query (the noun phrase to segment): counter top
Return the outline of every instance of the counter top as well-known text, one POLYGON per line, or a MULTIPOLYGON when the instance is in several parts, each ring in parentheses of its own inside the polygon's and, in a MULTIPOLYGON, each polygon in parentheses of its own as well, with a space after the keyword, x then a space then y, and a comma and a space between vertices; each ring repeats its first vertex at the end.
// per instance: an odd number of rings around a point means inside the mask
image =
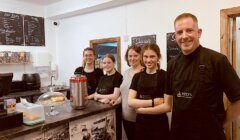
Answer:
POLYGON ((69 122, 83 118, 100 113, 106 111, 116 108, 107 104, 103 104, 99 102, 97 102, 90 100, 90 101, 86 108, 82 110, 75 110, 70 108, 59 113, 58 115, 54 116, 47 116, 45 115, 46 118, 44 123, 31 126, 22 125, 22 126, 11 129, 0 131, 0 138, 1 140, 3 139, 16 138, 14 137, 25 135, 34 132, 39 131, 43 131, 43 132, 60 125, 63 124, 69 123, 69 122))
MULTIPOLYGON (((0 97, 0 102, 3 102, 4 98, 5 99, 13 98, 18 99, 21 97, 22 98, 30 97, 39 96, 43 94, 44 93, 48 92, 48 90, 46 86, 45 88, 43 88, 40 90, 35 90, 25 91, 19 92, 9 93, 8 95, 0 97)), ((64 88, 60 88, 55 91, 60 92, 61 92, 69 90, 69 87, 62 87, 64 88)))

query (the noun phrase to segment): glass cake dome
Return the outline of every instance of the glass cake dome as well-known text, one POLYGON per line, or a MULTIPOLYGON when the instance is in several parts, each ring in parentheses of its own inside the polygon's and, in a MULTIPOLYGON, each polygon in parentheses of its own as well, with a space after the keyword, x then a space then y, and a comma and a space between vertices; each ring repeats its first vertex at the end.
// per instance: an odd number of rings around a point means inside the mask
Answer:
POLYGON ((55 111, 55 107, 66 105, 67 101, 67 99, 64 95, 63 93, 59 92, 47 92, 43 94, 38 98, 37 103, 38 104, 39 104, 43 105, 46 110, 49 110, 49 112, 47 111, 46 115, 51 116, 49 115, 53 116, 59 114, 59 113, 56 109, 55 111), (50 111, 49 109, 50 107, 50 111))
POLYGON ((47 92, 43 94, 38 98, 37 102, 38 104, 42 104, 44 106, 52 106, 65 104, 67 100, 63 93, 59 92, 47 92))

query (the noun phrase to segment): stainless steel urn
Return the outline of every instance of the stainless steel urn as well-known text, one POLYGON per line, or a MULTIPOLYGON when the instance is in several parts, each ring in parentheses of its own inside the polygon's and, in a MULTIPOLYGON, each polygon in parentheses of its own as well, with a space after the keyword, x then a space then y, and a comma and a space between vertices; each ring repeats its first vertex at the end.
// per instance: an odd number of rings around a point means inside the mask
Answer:
POLYGON ((87 77, 83 75, 77 75, 70 78, 70 100, 71 106, 75 109, 84 109, 86 106, 88 102, 87 95, 88 97, 87 82, 87 77))

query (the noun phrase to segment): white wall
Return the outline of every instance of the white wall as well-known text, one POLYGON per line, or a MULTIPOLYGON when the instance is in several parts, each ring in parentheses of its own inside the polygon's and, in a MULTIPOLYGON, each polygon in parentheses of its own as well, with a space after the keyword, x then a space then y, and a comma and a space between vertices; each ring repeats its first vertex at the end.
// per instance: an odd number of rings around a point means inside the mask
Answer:
POLYGON ((57 30, 57 60, 59 64, 59 82, 68 82, 69 77, 73 74, 75 68, 81 64, 82 60, 82 50, 89 45, 89 40, 120 36, 122 40, 121 45, 122 71, 126 70, 127 66, 123 58, 126 48, 131 42, 131 37, 135 36, 155 34, 157 35, 157 42, 160 47, 163 57, 161 63, 161 68, 166 69, 166 33, 174 31, 173 22, 177 15, 183 12, 190 12, 196 15, 199 20, 199 25, 203 30, 201 41, 201 44, 220 52, 220 9, 222 9, 240 6, 240 1, 238 0, 196 0, 185 0, 184 2, 179 0, 170 0, 166 1, 160 0, 146 0, 140 2, 96 12, 77 16, 61 20, 57 30), (122 38, 126 35, 130 36, 128 42, 124 42, 122 38))
POLYGON ((237 47, 236 52, 236 61, 237 59, 236 64, 236 70, 239 76, 240 76, 240 15, 236 20, 236 25, 237 23, 236 27, 237 31, 236 32, 236 49, 237 47))
MULTIPOLYGON (((131 37, 135 36, 155 34, 157 35, 157 43, 159 44, 163 57, 161 63, 161 68, 166 69, 166 33, 174 31, 173 26, 173 19, 179 14, 183 12, 190 12, 196 15, 199 20, 199 26, 203 28, 203 32, 201 40, 202 45, 215 50, 220 51, 220 9, 235 7, 240 5, 240 0, 194 0, 196 1, 188 0, 183 1, 177 0, 170 0, 166 1, 160 0, 145 0, 123 6, 116 7, 94 12, 87 14, 75 16, 70 18, 58 19, 59 23, 59 26, 53 26, 52 21, 48 19, 45 20, 46 47, 9 46, 0 46, 0 51, 6 50, 15 51, 29 51, 33 53, 41 51, 46 51, 50 53, 58 65, 59 71, 59 79, 58 83, 68 82, 69 77, 73 74, 74 69, 82 63, 82 50, 89 45, 89 40, 120 36, 122 40, 121 42, 122 70, 123 71, 127 69, 127 65, 123 58, 126 48, 131 42, 131 37), (129 41, 125 42, 123 40, 124 36, 129 36, 129 41)), ((13 0, 0 0, 0 10, 3 11, 36 16, 43 16, 48 15, 46 7, 23 3, 13 0)), ((0 65, 0 72, 14 72, 14 79, 20 79, 23 72, 34 72, 35 70, 32 65, 0 65)))
MULTIPOLYGON (((53 60, 54 61, 55 61, 56 55, 56 43, 55 32, 55 28, 53 25, 51 20, 45 19, 45 43, 46 47, 42 47, 34 46, 36 47, 26 46, 5 45, 0 45, 0 51, 26 51, 31 52, 32 58, 38 52, 47 52, 52 56, 53 60)), ((21 2, 12 0, 11 1, 7 0, 0 0, 0 11, 8 12, 26 15, 36 16, 40 17, 44 17, 45 11, 43 10, 45 10, 43 6, 35 5, 21 2)), ((14 74, 14 80, 20 80, 22 76, 23 73, 32 73, 36 71, 35 67, 33 67, 33 64, 19 65, 21 64, 17 65, 0 65, 0 73, 11 72, 15 73, 14 74)))

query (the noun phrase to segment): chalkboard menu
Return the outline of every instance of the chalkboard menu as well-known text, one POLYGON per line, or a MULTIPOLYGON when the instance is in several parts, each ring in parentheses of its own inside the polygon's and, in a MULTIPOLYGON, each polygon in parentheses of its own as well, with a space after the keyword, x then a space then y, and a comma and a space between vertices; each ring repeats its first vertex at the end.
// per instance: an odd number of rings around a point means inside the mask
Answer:
POLYGON ((0 11, 0 45, 16 45, 35 46, 45 46, 45 41, 44 22, 44 18, 18 14, 5 12, 0 11))
POLYGON ((181 51, 181 50, 175 40, 175 33, 173 32, 169 33, 167 33, 167 62, 172 58, 178 55, 181 51))
POLYGON ((132 45, 138 45, 142 47, 147 44, 152 43, 156 43, 156 35, 144 35, 146 36, 142 36, 132 37, 132 45))
POLYGON ((45 44, 45 40, 44 33, 45 35, 44 28, 44 19, 40 17, 26 16, 24 16, 24 31, 25 45, 28 46, 44 46, 45 44))
POLYGON ((0 10, 0 45, 24 45, 23 30, 23 19, 22 15, 13 13, 1 12, 0 10))

